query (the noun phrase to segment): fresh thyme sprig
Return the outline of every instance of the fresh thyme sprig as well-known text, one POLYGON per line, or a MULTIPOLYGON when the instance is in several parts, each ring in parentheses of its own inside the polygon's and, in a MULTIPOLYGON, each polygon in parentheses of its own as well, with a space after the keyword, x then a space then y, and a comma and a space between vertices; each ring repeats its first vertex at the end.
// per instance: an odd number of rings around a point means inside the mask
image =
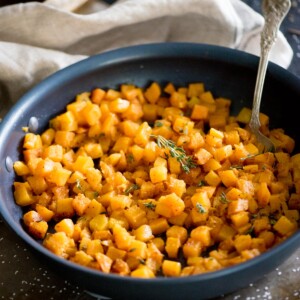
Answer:
POLYGON ((161 148, 168 149, 169 151, 170 156, 176 158, 179 163, 180 163, 182 168, 185 173, 189 173, 191 168, 195 168, 197 166, 196 165, 192 157, 187 156, 184 149, 180 147, 177 146, 174 141, 170 140, 167 139, 160 135, 151 135, 151 137, 156 139, 156 141, 157 145, 161 148))

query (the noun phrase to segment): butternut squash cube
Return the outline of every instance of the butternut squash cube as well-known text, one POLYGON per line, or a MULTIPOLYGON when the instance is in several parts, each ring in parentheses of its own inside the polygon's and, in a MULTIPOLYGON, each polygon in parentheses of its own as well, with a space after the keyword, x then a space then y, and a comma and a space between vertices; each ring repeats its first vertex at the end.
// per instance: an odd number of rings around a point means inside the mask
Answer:
POLYGON ((161 94, 161 90, 160 86, 157 82, 153 82, 145 91, 144 94, 145 98, 151 103, 153 104, 157 102, 161 94))
POLYGON ((105 96, 106 92, 104 90, 99 88, 95 88, 92 92, 90 97, 92 102, 96 104, 100 104, 100 103, 105 96))
POLYGON ((73 217, 74 213, 74 209, 72 204, 73 198, 58 198, 56 202, 56 216, 61 217, 68 218, 73 217))
POLYGON ((42 217, 38 214, 39 213, 33 210, 31 210, 27 212, 23 215, 23 220, 25 225, 27 226, 31 225, 29 224, 33 222, 38 222, 42 220, 42 217))
POLYGON ((158 112, 159 106, 155 104, 152 104, 146 103, 144 104, 143 105, 143 110, 144 116, 143 114, 143 119, 148 122, 154 122, 158 117, 158 112))
POLYGON ((109 257, 114 261, 118 259, 124 259, 127 253, 125 250, 117 249, 117 248, 113 246, 109 246, 107 250, 106 255, 109 257))
POLYGON ((48 146, 51 145, 54 139, 55 135, 55 130, 53 128, 49 128, 45 130, 41 135, 42 142, 44 146, 48 146))
POLYGON ((74 241, 74 240, 68 237, 67 236, 65 232, 57 232, 53 234, 47 234, 46 238, 43 241, 43 245, 49 250, 60 257, 67 258, 70 256, 70 253, 74 253, 75 255, 76 249, 74 241))
POLYGON ((194 126, 194 122, 190 121, 190 119, 184 116, 179 116, 175 118, 173 125, 173 130, 178 133, 180 134, 187 135, 191 134, 192 131, 194 126))
POLYGON ((188 216, 188 213, 187 213, 183 211, 180 215, 173 217, 168 218, 168 222, 171 224, 179 226, 183 226, 188 216))
POLYGON ((167 179, 167 175, 168 171, 166 167, 161 165, 160 166, 152 167, 150 170, 150 178, 152 183, 156 183, 164 181, 167 179))
POLYGON ((32 194, 32 190, 28 182, 14 182, 14 198, 17 204, 21 206, 27 206, 32 204, 35 203, 35 200, 32 194))
POLYGON ((203 246, 208 246, 210 245, 212 240, 211 241, 211 237, 210 232, 211 228, 207 226, 202 225, 204 226, 199 226, 195 228, 191 231, 190 237, 196 240, 201 242, 203 246))
POLYGON ((105 209, 103 205, 98 201, 96 199, 92 199, 88 204, 84 211, 85 215, 90 217, 94 217, 100 214, 104 214, 105 213, 105 209))
POLYGON ((238 122, 245 124, 248 124, 250 120, 251 116, 251 109, 247 108, 248 107, 243 107, 240 111, 236 118, 238 122))
POLYGON ((165 86, 164 91, 165 92, 169 94, 171 94, 176 91, 176 90, 173 84, 171 83, 169 83, 165 86))
POLYGON ((24 162, 20 161, 15 161, 17 162, 14 162, 13 166, 15 173, 19 176, 21 176, 28 175, 30 171, 26 164, 24 162))
POLYGON ((188 233, 186 228, 182 226, 174 225, 175 226, 171 226, 166 232, 167 239, 169 237, 174 237, 179 239, 181 245, 183 245, 187 239, 188 237, 188 233))
POLYGON ((135 138, 134 137, 134 142, 138 145, 142 147, 145 147, 149 141, 149 137, 151 133, 152 129, 151 128, 148 124, 147 122, 143 122, 140 126, 138 130, 137 131, 135 138))
POLYGON ((205 177, 205 180, 209 185, 217 187, 221 182, 221 180, 217 173, 215 171, 211 170, 205 177))
POLYGON ((203 148, 201 148, 194 154, 196 155, 194 155, 196 159, 198 164, 201 165, 203 165, 209 161, 213 156, 210 152, 203 148))
POLYGON ((181 242, 179 238, 177 237, 167 237, 165 248, 165 250, 167 253, 169 258, 177 258, 179 249, 181 245, 181 242))
POLYGON ((151 228, 153 234, 156 235, 160 234, 166 231, 169 227, 168 220, 167 222, 166 218, 156 218, 158 219, 149 220, 149 224, 151 228))
POLYGON ((76 196, 75 197, 72 201, 72 205, 77 215, 82 216, 84 213, 89 204, 90 204, 91 200, 86 197, 82 194, 81 193, 76 196))
POLYGON ((170 277, 179 277, 181 273, 181 266, 180 262, 173 261, 169 260, 164 260, 162 264, 162 271, 165 276, 170 277))
POLYGON ((278 221, 277 221, 273 227, 280 235, 285 236, 289 234, 295 230, 296 228, 296 223, 290 220, 285 216, 281 216, 278 221))
POLYGON ((247 235, 241 235, 236 237, 234 241, 234 246, 239 253, 240 253, 244 250, 250 249, 250 248, 252 244, 252 239, 250 235, 249 234, 247 235))
POLYGON ((61 232, 61 231, 65 232, 68 237, 72 237, 74 232, 74 224, 71 218, 66 218, 55 224, 54 228, 56 231, 57 232, 61 232))
POLYGON ((137 240, 132 240, 132 241, 128 250, 127 255, 129 257, 136 257, 140 259, 145 259, 147 255, 147 245, 145 242, 137 240))
POLYGON ((45 236, 47 232, 48 228, 48 223, 45 221, 39 221, 37 222, 31 222, 28 227, 28 230, 30 234, 31 234, 38 239, 43 239, 45 236))
POLYGON ((172 93, 170 97, 170 102, 172 106, 176 107, 181 109, 186 107, 187 105, 187 99, 186 94, 178 92, 176 92, 176 91, 172 93))
POLYGON ((232 147, 231 145, 226 145, 219 148, 217 148, 214 154, 215 159, 220 162, 221 162, 228 158, 232 155, 233 152, 232 147))
POLYGON ((217 114, 217 111, 215 114, 211 114, 209 117, 209 126, 213 128, 220 129, 224 128, 226 125, 227 119, 227 115, 223 114, 217 114))
POLYGON ((69 170, 65 168, 59 166, 55 166, 54 168, 46 177, 48 181, 53 183, 57 185, 58 186, 65 186, 72 172, 69 170))
POLYGON ((130 235, 128 231, 125 228, 118 224, 115 224, 113 228, 112 227, 113 235, 114 239, 116 244, 119 249, 128 251, 130 248, 134 237, 130 235))
POLYGON ((111 258, 106 255, 102 253, 99 252, 95 254, 95 256, 96 260, 99 265, 100 270, 105 273, 109 273, 110 272, 113 261, 111 258))
POLYGON ((203 165, 203 169, 204 167, 205 172, 209 172, 211 170, 215 171, 221 168, 223 166, 220 163, 220 162, 213 158, 211 158, 203 165))
POLYGON ((100 252, 101 254, 104 251, 100 240, 89 240, 87 245, 86 252, 86 253, 94 258, 95 258, 95 255, 100 252))
POLYGON ((233 170, 226 170, 222 171, 219 171, 218 174, 223 184, 227 187, 235 187, 237 182, 238 178, 235 171, 233 170))
POLYGON ((239 200, 234 200, 229 203, 228 206, 228 214, 229 216, 236 213, 243 211, 247 211, 248 209, 248 203, 249 203, 247 199, 237 199, 239 200))
POLYGON ((109 108, 111 112, 116 113, 122 113, 126 111, 129 107, 130 106, 130 102, 127 100, 121 98, 117 98, 109 102, 109 108))
POLYGON ((42 148, 42 143, 41 136, 33 133, 27 133, 24 138, 23 147, 25 149, 38 149, 42 148))
POLYGON ((240 142, 240 138, 239 134, 237 130, 231 130, 229 131, 224 133, 224 140, 225 144, 236 145, 234 144, 239 144, 240 142))
POLYGON ((89 225, 90 228, 93 233, 93 231, 97 231, 106 230, 108 227, 108 217, 104 214, 99 214, 101 215, 97 215, 90 220, 89 225))
POLYGON ((155 276, 152 270, 148 267, 144 265, 139 265, 139 267, 133 271, 132 271, 130 275, 131 277, 144 278, 154 278, 155 276))
POLYGON ((192 238, 188 238, 188 239, 183 246, 183 254, 185 258, 191 257, 195 257, 199 256, 202 250, 202 246, 201 242, 192 238))
POLYGON ((101 117, 101 111, 99 106, 89 101, 81 112, 87 124, 91 126, 97 124, 99 120, 101 117))
POLYGON ((130 225, 133 229, 136 229, 141 226, 147 223, 146 212, 138 206, 137 205, 133 205, 124 211, 124 214, 130 225))
POLYGON ((28 175, 27 180, 30 186, 34 193, 34 194, 39 195, 46 191, 48 187, 48 185, 44 177, 38 176, 29 176, 28 175))
POLYGON ((36 204, 36 210, 37 212, 44 221, 49 222, 52 218, 54 216, 54 212, 49 209, 46 207, 42 205, 38 204, 36 204))
POLYGON ((66 131, 76 131, 78 127, 78 124, 76 119, 75 116, 72 111, 68 111, 56 117, 56 120, 59 124, 59 130, 66 131))
POLYGON ((152 230, 150 226, 151 225, 145 224, 138 227, 138 228, 133 231, 135 232, 133 232, 136 239, 144 242, 148 242, 149 240, 153 239, 154 235, 152 234, 152 230))
POLYGON ((218 241, 224 241, 224 240, 233 238, 236 233, 236 230, 230 226, 226 224, 223 224, 220 229, 216 237, 218 241))
POLYGON ((78 156, 76 160, 73 165, 73 169, 74 171, 78 171, 84 174, 86 173, 87 169, 94 167, 94 163, 91 157, 87 156, 80 156, 82 155, 78 156))
POLYGON ((62 146, 62 147, 66 148, 70 148, 72 145, 73 141, 75 138, 75 133, 73 132, 67 131, 63 131, 59 130, 55 132, 55 143, 62 146))
POLYGON ((230 216, 231 220, 235 227, 239 228, 245 225, 249 222, 249 213, 245 211, 240 211, 242 212, 239 212, 230 216))
POLYGON ((157 204, 155 210, 156 213, 165 217, 168 218, 180 215, 183 211, 185 207, 184 201, 174 193, 164 196, 162 196, 158 199, 157 204))
POLYGON ((257 197, 258 204, 262 207, 265 207, 270 201, 271 194, 268 187, 266 182, 261 182, 259 185, 259 186, 256 193, 257 197))
POLYGON ((191 115, 191 119, 194 120, 206 120, 208 119, 209 111, 208 107, 204 105, 199 104, 195 104, 192 111, 191 115))
POLYGON ((129 107, 122 115, 123 118, 126 119, 134 121, 138 121, 143 115, 143 111, 141 103, 136 99, 132 99, 129 107))
POLYGON ((190 83, 188 86, 188 90, 187 94, 189 98, 194 97, 200 96, 205 91, 204 84, 202 83, 190 83))

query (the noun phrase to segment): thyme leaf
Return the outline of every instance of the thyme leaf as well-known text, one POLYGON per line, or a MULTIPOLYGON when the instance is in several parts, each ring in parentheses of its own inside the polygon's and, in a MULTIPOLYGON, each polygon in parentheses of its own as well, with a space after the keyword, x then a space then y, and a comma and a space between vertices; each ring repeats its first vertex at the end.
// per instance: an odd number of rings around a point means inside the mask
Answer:
POLYGON ((145 202, 147 203, 143 203, 145 207, 150 209, 153 210, 155 209, 156 205, 152 202, 145 202))
POLYGON ((140 187, 136 184, 134 184, 132 185, 125 190, 124 194, 127 195, 128 195, 132 192, 139 189, 140 187))
POLYGON ((252 226, 245 232, 246 236, 247 234, 252 235, 254 232, 254 226, 252 226))
POLYGON ((202 204, 198 203, 196 203, 196 207, 195 205, 197 212, 198 212, 202 214, 206 213, 206 209, 204 208, 202 204))
POLYGON ((132 153, 129 153, 127 157, 128 164, 129 163, 133 163, 134 161, 134 157, 132 153))
POLYGON ((269 216, 269 221, 271 225, 275 225, 277 223, 277 219, 276 219, 275 215, 271 214, 269 216))
POLYGON ((198 187, 202 187, 206 185, 206 182, 204 180, 200 180, 198 184, 197 185, 198 187))
POLYGON ((76 182, 76 188, 81 191, 83 191, 83 188, 81 184, 80 179, 77 179, 76 182))
POLYGON ((162 122, 158 121, 156 121, 154 125, 156 127, 162 127, 164 124, 162 122))
POLYGON ((227 198, 225 192, 221 192, 220 197, 220 201, 222 204, 226 204, 230 202, 227 198))

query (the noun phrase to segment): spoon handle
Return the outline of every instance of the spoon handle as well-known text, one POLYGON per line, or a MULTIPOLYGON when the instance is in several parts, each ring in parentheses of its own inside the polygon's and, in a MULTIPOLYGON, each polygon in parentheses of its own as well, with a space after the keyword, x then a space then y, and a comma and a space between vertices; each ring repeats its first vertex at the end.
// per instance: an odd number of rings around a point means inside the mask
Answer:
POLYGON ((279 28, 284 18, 289 10, 291 6, 291 0, 264 0, 262 5, 262 9, 265 21, 263 29, 261 33, 261 39, 260 46, 261 50, 255 89, 253 102, 252 113, 250 123, 250 127, 254 127, 259 128, 260 124, 259 116, 262 93, 269 57, 270 51, 273 45, 277 38, 279 28))

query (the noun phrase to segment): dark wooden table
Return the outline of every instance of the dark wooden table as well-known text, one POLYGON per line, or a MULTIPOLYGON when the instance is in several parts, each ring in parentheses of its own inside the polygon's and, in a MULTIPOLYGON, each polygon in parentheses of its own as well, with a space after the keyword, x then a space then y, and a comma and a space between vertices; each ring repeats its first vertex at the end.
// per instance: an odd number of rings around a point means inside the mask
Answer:
MULTIPOLYGON (((4 223, 0 220, 0 299, 26 299, 37 300, 43 298, 49 300, 65 299, 84 300, 91 300, 95 298, 83 289, 73 285, 59 276, 59 272, 53 272, 49 269, 6 227, 4 223)), ((293 256, 278 268, 257 282, 251 284, 247 287, 230 295, 221 296, 217 299, 229 300, 246 299, 274 299, 281 300, 286 299, 291 300, 296 299, 300 299, 300 248, 293 256)), ((299 34, 300 26, 300 0, 293 0, 293 6, 288 16, 283 23, 281 28, 287 39, 292 46, 294 51, 294 58, 288 70, 300 78, 300 38, 299 34)), ((256 10, 260 11, 260 1, 256 0, 243 0, 256 10)), ((13 3, 14 1, 0 1, 0 6, 13 3)), ((114 2, 111 0, 106 0, 109 2, 114 2)))

